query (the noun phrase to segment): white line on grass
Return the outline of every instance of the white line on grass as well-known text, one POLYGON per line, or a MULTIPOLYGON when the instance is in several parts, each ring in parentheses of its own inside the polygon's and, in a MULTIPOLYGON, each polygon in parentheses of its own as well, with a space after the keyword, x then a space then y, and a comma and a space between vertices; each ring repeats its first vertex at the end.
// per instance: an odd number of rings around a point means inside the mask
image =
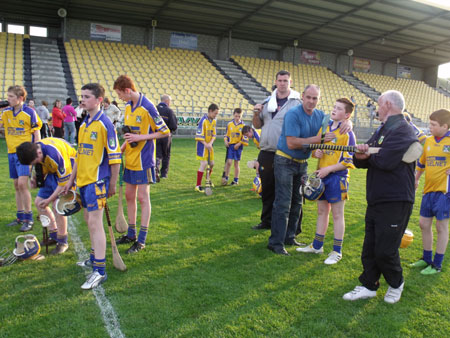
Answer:
MULTIPOLYGON (((107 298, 103 287, 100 285, 92 290, 96 298, 99 307, 101 311, 105 326, 110 336, 114 338, 119 337, 117 338, 125 337, 120 328, 120 325, 116 314, 113 307, 107 298)), ((74 244, 74 248, 79 260, 85 260, 89 254, 86 249, 77 232, 76 227, 79 223, 77 220, 72 218, 73 217, 68 217, 68 231, 70 235, 71 240, 74 244)), ((86 272, 87 275, 89 272, 86 272)))

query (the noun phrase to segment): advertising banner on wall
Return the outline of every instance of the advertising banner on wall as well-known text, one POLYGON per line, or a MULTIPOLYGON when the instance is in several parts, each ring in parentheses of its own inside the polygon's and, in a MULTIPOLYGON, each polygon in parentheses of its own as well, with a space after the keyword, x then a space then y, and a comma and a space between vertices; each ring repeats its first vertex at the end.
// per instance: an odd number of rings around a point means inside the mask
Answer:
POLYGON ((397 76, 398 78, 402 78, 411 79, 411 68, 406 66, 398 65, 397 68, 397 76))
POLYGON ((197 35, 193 34, 179 33, 171 33, 170 43, 170 47, 175 48, 189 49, 193 50, 197 50, 197 43, 198 39, 197 35))
POLYGON ((366 59, 358 58, 354 57, 356 58, 353 58, 353 69, 355 69, 357 71, 369 73, 371 67, 371 63, 370 60, 366 59))
POLYGON ((320 63, 320 53, 318 52, 307 50, 302 50, 301 54, 301 58, 304 63, 319 65, 320 63))
POLYGON ((90 33, 91 39, 110 41, 121 41, 121 26, 115 25, 103 24, 91 23, 91 29, 90 33))

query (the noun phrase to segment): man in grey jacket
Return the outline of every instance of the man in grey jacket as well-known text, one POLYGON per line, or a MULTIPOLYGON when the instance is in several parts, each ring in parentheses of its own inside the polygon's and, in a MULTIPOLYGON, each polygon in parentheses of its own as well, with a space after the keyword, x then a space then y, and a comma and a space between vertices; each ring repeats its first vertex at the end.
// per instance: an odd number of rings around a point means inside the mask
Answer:
POLYGON ((290 72, 282 70, 276 74, 275 89, 270 97, 265 100, 262 104, 256 104, 254 107, 254 113, 252 123, 255 128, 262 128, 260 139, 260 152, 258 157, 259 167, 259 171, 262 187, 262 202, 263 204, 260 223, 252 228, 256 230, 271 228, 272 208, 275 197, 275 183, 273 162, 278 141, 281 133, 284 117, 287 111, 301 103, 300 94, 290 88, 291 83, 290 72))

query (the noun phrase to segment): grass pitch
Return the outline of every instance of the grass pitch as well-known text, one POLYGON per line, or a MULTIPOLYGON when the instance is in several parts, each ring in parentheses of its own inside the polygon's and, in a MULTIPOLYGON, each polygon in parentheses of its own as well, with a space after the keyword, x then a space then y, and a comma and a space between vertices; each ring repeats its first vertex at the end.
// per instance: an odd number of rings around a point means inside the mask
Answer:
MULTIPOLYGON (((240 186, 220 187, 225 149, 220 138, 215 143, 216 156, 212 179, 215 186, 213 195, 209 197, 194 191, 198 163, 195 159, 195 142, 190 139, 174 139, 169 178, 151 187, 152 214, 146 249, 134 256, 125 255, 126 246, 120 246, 119 250, 129 271, 121 272, 113 268, 109 243, 107 250, 108 281, 103 285, 106 295, 117 314, 122 332, 127 337, 416 337, 446 337, 450 331, 449 258, 444 259, 442 273, 432 276, 421 276, 419 271, 408 268, 407 264, 421 258, 422 248, 418 218, 421 194, 417 193, 416 203, 409 227, 416 235, 410 248, 400 250, 405 279, 405 288, 401 301, 391 306, 382 300, 388 286, 382 277, 378 295, 374 299, 349 302, 342 300, 342 295, 354 288, 361 270, 360 256, 364 234, 365 192, 365 170, 352 170, 350 185, 350 199, 346 207, 346 229, 342 261, 332 267, 322 264, 327 255, 300 254, 288 247, 291 257, 276 255, 266 249, 269 231, 255 231, 250 228, 259 222, 261 201, 250 189, 256 171, 246 168, 246 161, 256 158, 258 150, 252 145, 244 150, 241 165, 240 186)), ((63 255, 36 262, 22 262, 0 269, 0 337, 108 337, 104 321, 92 291, 82 291, 79 286, 85 281, 85 272, 75 265, 78 258, 69 236, 70 249, 63 255)), ((0 211, 0 247, 13 248, 18 229, 4 226, 16 216, 13 184, 9 178, 5 141, 0 139, 0 211)), ((304 242, 311 242, 315 233, 316 205, 310 202, 305 205, 304 232, 299 239, 304 242)), ((90 248, 88 231, 80 212, 72 221, 86 248, 90 248)), ((325 253, 332 250, 332 225, 325 239, 325 253)), ((110 199, 111 213, 114 219, 117 203, 117 196, 110 199)), ((37 223, 31 232, 41 238, 42 227, 37 223)), ((316 167, 315 160, 310 160, 310 170, 316 167)))

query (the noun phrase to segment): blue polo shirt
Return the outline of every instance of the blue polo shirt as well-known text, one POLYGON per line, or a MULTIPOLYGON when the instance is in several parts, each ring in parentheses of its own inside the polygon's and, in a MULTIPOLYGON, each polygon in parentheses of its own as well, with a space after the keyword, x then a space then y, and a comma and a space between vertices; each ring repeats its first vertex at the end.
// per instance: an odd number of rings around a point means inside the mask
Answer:
POLYGON ((304 110, 302 104, 299 105, 290 109, 285 116, 282 128, 282 132, 278 142, 277 149, 297 159, 306 159, 310 157, 311 151, 305 151, 301 149, 289 149, 286 141, 286 137, 289 136, 300 138, 306 138, 316 136, 320 129, 325 114, 322 110, 314 109, 312 115, 308 115, 304 110))

